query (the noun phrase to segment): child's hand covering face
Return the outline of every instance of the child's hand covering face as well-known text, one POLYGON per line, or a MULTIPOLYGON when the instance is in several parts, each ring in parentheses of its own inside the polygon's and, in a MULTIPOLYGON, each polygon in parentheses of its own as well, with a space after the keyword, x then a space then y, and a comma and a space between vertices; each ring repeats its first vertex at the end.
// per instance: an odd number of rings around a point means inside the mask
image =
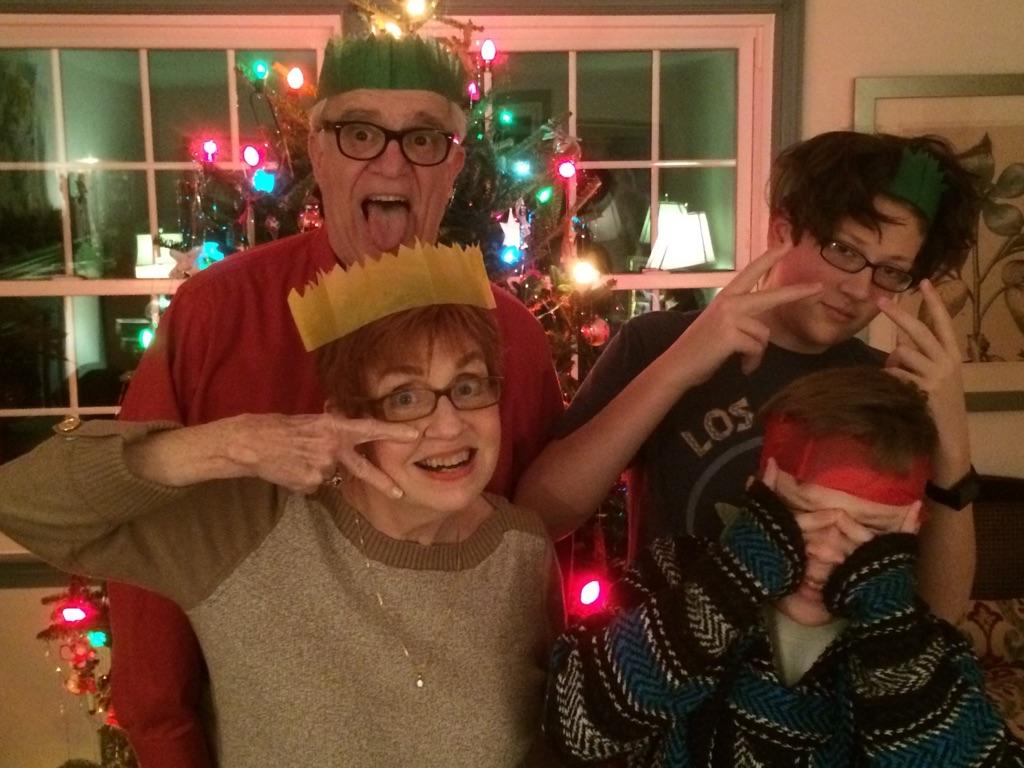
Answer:
POLYGON ((779 468, 773 459, 768 459, 762 480, 792 510, 804 536, 807 564, 804 580, 794 593, 779 600, 776 607, 796 621, 810 626, 825 623, 832 618, 824 606, 821 591, 835 567, 842 563, 856 548, 882 533, 903 532, 916 533, 920 526, 919 515, 921 505, 919 501, 903 506, 893 506, 870 501, 833 489, 808 483, 803 484, 779 468))
POLYGON ((853 521, 876 533, 908 532, 916 533, 920 526, 919 514, 921 505, 919 500, 907 505, 893 506, 870 501, 847 493, 811 483, 800 483, 791 475, 777 468, 773 459, 769 461, 774 470, 774 486, 766 481, 770 472, 765 471, 765 482, 795 514, 817 512, 827 510, 841 510, 853 521))

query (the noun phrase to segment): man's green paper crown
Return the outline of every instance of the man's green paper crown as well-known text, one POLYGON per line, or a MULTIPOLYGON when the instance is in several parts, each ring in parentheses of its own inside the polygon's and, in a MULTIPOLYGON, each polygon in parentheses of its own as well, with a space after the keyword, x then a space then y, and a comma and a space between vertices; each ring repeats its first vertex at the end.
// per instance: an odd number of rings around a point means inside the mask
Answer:
POLYGON ((896 174, 887 189, 888 194, 912 204, 922 212, 929 224, 934 221, 943 191, 948 188, 944 180, 944 176, 935 157, 926 151, 904 148, 896 174))
POLYGON ((331 40, 326 47, 323 66, 318 83, 318 98, 322 99, 357 89, 392 90, 422 90, 438 93, 454 103, 461 103, 465 96, 466 75, 459 59, 434 40, 410 36, 398 39, 385 35, 331 40))

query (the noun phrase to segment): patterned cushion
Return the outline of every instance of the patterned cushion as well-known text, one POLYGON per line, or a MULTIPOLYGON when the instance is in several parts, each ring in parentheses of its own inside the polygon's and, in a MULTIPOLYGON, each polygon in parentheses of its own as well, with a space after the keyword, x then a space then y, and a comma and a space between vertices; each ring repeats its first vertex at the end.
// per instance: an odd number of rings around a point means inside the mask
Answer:
POLYGON ((960 629, 969 638, 985 672, 987 690, 1006 719, 1011 729, 1018 738, 1024 739, 1024 598, 1001 600, 976 600, 972 602, 966 615, 960 624, 960 629))

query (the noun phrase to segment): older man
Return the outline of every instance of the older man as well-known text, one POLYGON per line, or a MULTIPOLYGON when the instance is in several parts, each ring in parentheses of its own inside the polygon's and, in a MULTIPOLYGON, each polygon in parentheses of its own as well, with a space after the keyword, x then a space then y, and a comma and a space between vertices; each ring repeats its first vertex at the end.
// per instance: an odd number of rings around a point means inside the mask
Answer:
MULTIPOLYGON (((287 294, 338 262, 347 265, 418 240, 433 241, 466 155, 460 143, 467 123, 460 107, 465 79, 457 59, 429 40, 366 38, 328 45, 318 88, 320 99, 312 111, 309 153, 324 202, 325 229, 254 248, 195 276, 179 290, 131 384, 120 415, 127 420, 167 419, 190 425, 247 412, 320 412, 325 401, 312 364, 288 315, 287 294)), ((212 765, 200 710, 204 684, 201 653, 184 613, 165 599, 126 585, 110 584, 111 615, 116 645, 113 684, 114 706, 145 768, 199 768, 212 765)), ((559 415, 562 403, 543 331, 527 310, 509 295, 495 288, 497 315, 503 341, 504 390, 500 406, 502 433, 500 458, 490 489, 506 495, 543 444, 548 425, 559 415)), ((259 623, 275 617, 253 617, 253 636, 238 641, 259 643, 259 623)), ((387 489, 394 484, 381 474, 366 479, 387 489)))

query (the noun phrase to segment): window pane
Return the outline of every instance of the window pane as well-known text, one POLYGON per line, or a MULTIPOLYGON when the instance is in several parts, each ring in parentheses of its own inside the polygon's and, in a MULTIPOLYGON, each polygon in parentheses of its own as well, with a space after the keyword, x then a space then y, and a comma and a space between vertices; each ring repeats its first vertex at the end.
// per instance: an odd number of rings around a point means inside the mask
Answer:
MULTIPOLYGON (((156 172, 156 183, 158 215, 158 228, 165 240, 181 242, 184 249, 206 242, 217 242, 226 256, 246 245, 247 183, 243 173, 216 169, 204 172, 184 171, 156 172)), ((297 231, 295 220, 278 220, 280 235, 293 234, 297 231)), ((260 235, 267 213, 257 217, 256 232, 260 235)))
POLYGON ((660 158, 667 159, 735 158, 736 152, 737 90, 737 53, 734 49, 708 51, 666 51, 661 53, 660 96, 660 158))
MULTIPOLYGON (((731 168, 699 168, 695 169, 662 169, 660 175, 661 206, 675 204, 684 206, 687 214, 706 214, 706 231, 702 234, 705 239, 709 234, 714 259, 705 265, 695 265, 692 271, 731 270, 735 265, 735 233, 736 185, 735 170, 731 168)), ((684 230, 696 238, 695 227, 688 227, 684 230)), ((659 226, 663 228, 664 216, 659 213, 659 226)), ((694 242, 690 251, 700 246, 694 242)))
POLYGON ((68 405, 68 398, 64 372, 64 347, 65 335, 62 299, 47 297, 36 298, 6 297, 0 299, 0 358, 4 365, 4 373, 0 380, 0 408, 57 407, 68 405))
POLYGON ((149 235, 145 173, 141 171, 90 171, 69 174, 69 182, 75 273, 81 276, 99 278, 134 278, 138 251, 138 235, 149 235))
POLYGON ((496 138, 511 138, 517 141, 527 138, 547 119, 567 117, 568 109, 568 54, 558 52, 546 53, 510 53, 506 63, 494 77, 493 91, 500 116, 503 109, 514 117, 510 125, 496 124, 496 138))
POLYGON ((53 435, 53 427, 58 423, 63 420, 64 416, 46 416, 42 417, 0 418, 0 465, 28 452, 53 435))
POLYGON ((82 406, 113 406, 118 404, 129 375, 137 366, 149 338, 146 332, 153 330, 151 314, 156 312, 150 296, 115 296, 95 297, 90 296, 74 298, 74 321, 79 400, 82 406))
POLYGON ((595 170, 588 172, 600 176, 602 185, 597 195, 585 205, 580 215, 587 224, 590 237, 590 246, 595 252, 598 269, 605 273, 638 271, 646 263, 646 252, 640 242, 640 237, 650 204, 650 171, 646 169, 595 170))
MULTIPOLYGON (((278 115, 277 120, 284 131, 289 120, 305 120, 305 114, 315 101, 312 93, 316 80, 316 53, 312 50, 236 51, 236 68, 242 71, 235 73, 239 107, 240 144, 273 142, 275 122, 266 98, 249 84, 249 78, 241 73, 252 73, 255 62, 263 62, 271 69, 263 87, 281 93, 289 94, 289 98, 281 100, 285 114, 278 115), (286 81, 286 75, 294 66, 302 70, 306 87, 297 92, 290 89, 286 81)), ((270 158, 277 161, 281 158, 270 158)))
POLYGON ((194 51, 149 51, 149 64, 155 159, 159 161, 189 161, 206 138, 214 138, 221 146, 221 159, 229 160, 229 121, 226 53, 222 51, 194 51))
POLYGON ((61 207, 57 175, 51 172, 33 171, 0 171, 0 279, 39 278, 64 272, 62 240, 61 207))
POLYGON ((68 160, 74 162, 91 158, 119 161, 145 161, 138 51, 131 50, 64 50, 60 55, 67 153, 68 160))
POLYGON ((55 139, 52 81, 49 51, 26 49, 22 50, 0 50, 0 161, 25 162, 50 161, 57 159, 55 139))
POLYGON ((577 132, 582 141, 583 160, 627 160, 650 159, 652 54, 645 52, 581 52, 577 58, 578 117, 577 132))
POLYGON ((192 194, 191 190, 197 175, 194 171, 156 171, 157 218, 158 231, 163 235, 179 236, 187 232, 191 218, 190 203, 192 194))

